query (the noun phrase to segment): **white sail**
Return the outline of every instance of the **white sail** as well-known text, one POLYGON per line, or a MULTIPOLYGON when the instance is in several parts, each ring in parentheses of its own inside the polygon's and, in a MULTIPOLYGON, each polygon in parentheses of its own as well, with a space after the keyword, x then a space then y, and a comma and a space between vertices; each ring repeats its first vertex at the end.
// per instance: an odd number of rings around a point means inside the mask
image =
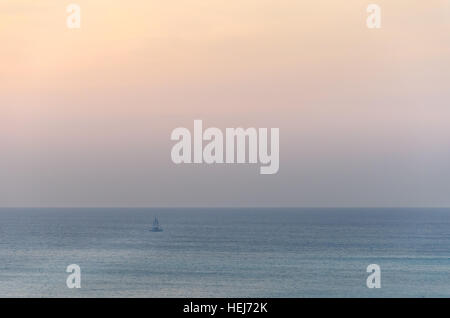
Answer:
POLYGON ((163 231, 159 224, 159 222, 157 218, 155 216, 154 222, 153 220, 153 225, 151 231, 154 232, 159 232, 163 231))

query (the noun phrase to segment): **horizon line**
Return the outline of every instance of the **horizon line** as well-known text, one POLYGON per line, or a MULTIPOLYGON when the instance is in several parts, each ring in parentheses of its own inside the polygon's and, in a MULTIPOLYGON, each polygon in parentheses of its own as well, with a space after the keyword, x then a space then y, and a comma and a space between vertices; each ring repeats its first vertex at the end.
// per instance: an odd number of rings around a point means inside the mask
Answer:
POLYGON ((0 206, 0 209, 450 209, 450 206, 334 206, 336 207, 330 206, 0 206))

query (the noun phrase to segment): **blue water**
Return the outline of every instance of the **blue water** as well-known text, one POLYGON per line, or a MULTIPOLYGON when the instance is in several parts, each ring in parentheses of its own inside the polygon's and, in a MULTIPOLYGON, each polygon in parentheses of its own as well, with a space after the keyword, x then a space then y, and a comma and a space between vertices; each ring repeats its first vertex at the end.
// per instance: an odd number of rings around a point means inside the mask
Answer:
POLYGON ((450 209, 0 209, 0 297, 281 297, 450 297, 450 209), (381 266, 381 289, 368 289, 366 285, 366 267, 373 263, 381 266), (81 268, 81 289, 69 289, 66 285, 66 266, 77 263, 81 268), (165 231, 156 233, 148 231, 156 215, 165 231))

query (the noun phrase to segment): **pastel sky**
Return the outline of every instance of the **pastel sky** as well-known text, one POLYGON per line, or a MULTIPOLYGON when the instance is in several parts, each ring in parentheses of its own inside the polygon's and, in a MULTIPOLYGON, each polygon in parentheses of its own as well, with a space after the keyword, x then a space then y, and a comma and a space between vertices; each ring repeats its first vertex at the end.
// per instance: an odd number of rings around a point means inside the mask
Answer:
POLYGON ((81 8, 81 29, 71 30, 66 27, 66 7, 71 1, 53 0, 1 0, 0 5, 0 206, 331 206, 450 206, 450 0, 381 0, 373 1, 351 0, 158 0, 74 0, 81 8), (192 128, 194 119, 202 119, 206 127, 280 127, 280 171, 274 175, 259 175, 259 165, 173 165, 170 156, 170 132, 177 127, 192 128), (366 6, 374 2, 382 7, 382 29, 367 29, 366 6))

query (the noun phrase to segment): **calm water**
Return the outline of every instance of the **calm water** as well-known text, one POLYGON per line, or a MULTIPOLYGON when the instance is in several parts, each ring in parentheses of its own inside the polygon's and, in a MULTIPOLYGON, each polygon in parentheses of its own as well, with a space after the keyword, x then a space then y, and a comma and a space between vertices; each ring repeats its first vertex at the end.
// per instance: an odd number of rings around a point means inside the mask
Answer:
POLYGON ((0 296, 93 297, 323 297, 450 297, 450 209, 0 209, 0 296), (80 265, 82 273, 82 289, 67 289, 65 268, 72 263, 80 265), (381 289, 367 289, 366 284, 366 267, 373 262, 381 266, 381 289), (149 232, 154 216, 158 217, 164 229, 161 233, 149 232))

